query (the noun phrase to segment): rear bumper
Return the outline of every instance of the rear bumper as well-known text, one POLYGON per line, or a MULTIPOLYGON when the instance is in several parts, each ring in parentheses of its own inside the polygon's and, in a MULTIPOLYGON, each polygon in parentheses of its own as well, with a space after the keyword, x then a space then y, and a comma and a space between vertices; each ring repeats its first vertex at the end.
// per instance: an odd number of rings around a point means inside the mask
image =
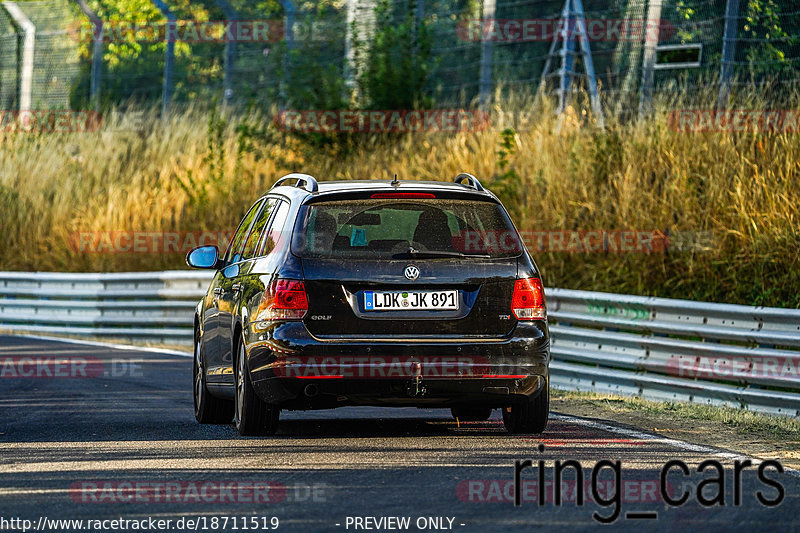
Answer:
POLYGON ((474 404, 496 408, 502 408, 538 393, 547 384, 547 378, 542 376, 529 376, 518 380, 488 380, 484 379, 464 380, 386 380, 382 381, 353 379, 328 380, 292 380, 277 378, 262 380, 255 387, 261 397, 286 409, 324 409, 350 405, 383 406, 449 407, 474 404))
POLYGON ((549 383, 549 337, 545 323, 520 323, 511 338, 493 341, 460 339, 428 341, 393 340, 321 341, 312 337, 301 322, 275 323, 262 332, 248 327, 245 337, 251 380, 257 394, 266 402, 288 409, 317 409, 351 405, 448 407, 454 405, 477 404, 494 407, 504 407, 539 393, 549 383))

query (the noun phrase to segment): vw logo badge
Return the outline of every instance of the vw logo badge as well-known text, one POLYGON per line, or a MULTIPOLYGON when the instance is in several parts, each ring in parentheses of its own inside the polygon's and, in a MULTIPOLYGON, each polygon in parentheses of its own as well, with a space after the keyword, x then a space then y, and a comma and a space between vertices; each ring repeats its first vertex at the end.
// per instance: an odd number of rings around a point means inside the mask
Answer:
POLYGON ((407 279, 412 281, 416 280, 419 276, 420 272, 417 267, 413 265, 410 265, 405 268, 404 274, 407 279))

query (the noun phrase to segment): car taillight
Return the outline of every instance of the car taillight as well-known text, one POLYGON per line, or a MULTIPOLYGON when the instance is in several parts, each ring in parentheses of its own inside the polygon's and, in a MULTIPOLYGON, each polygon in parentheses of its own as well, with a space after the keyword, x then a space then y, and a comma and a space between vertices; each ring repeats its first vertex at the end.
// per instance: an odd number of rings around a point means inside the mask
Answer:
POLYGON ((543 284, 539 278, 516 279, 512 297, 512 309, 513 313, 518 320, 534 320, 546 318, 546 311, 543 284))
POLYGON ((259 322, 277 320, 293 320, 302 319, 308 311, 308 303, 303 281, 296 280, 280 279, 271 284, 264 293, 254 321, 259 322))

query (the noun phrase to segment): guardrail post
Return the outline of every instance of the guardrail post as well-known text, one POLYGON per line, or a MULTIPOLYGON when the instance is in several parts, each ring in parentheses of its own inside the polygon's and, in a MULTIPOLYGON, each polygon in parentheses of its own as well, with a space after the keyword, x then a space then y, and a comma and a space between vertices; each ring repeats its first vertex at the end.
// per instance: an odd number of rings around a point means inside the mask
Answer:
POLYGON ((14 21, 24 33, 21 65, 19 71, 19 111, 27 111, 31 110, 32 104, 32 88, 34 61, 35 26, 19 7, 16 2, 10 1, 5 1, 1 3, 14 21))

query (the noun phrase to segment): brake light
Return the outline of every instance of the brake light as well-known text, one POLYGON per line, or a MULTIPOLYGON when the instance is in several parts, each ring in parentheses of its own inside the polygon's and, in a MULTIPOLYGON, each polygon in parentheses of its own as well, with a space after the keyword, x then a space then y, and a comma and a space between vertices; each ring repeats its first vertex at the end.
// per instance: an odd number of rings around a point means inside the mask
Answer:
POLYGON ((543 284, 539 278, 516 279, 512 297, 512 311, 515 317, 519 320, 534 320, 546 318, 546 311, 543 284))
POLYGON ((397 193, 376 193, 371 195, 371 199, 384 199, 407 198, 436 198, 435 194, 427 193, 395 192, 397 193))
POLYGON ((308 302, 303 281, 283 279, 279 279, 271 284, 264 293, 254 320, 256 322, 279 320, 298 320, 304 318, 308 310, 308 302))

